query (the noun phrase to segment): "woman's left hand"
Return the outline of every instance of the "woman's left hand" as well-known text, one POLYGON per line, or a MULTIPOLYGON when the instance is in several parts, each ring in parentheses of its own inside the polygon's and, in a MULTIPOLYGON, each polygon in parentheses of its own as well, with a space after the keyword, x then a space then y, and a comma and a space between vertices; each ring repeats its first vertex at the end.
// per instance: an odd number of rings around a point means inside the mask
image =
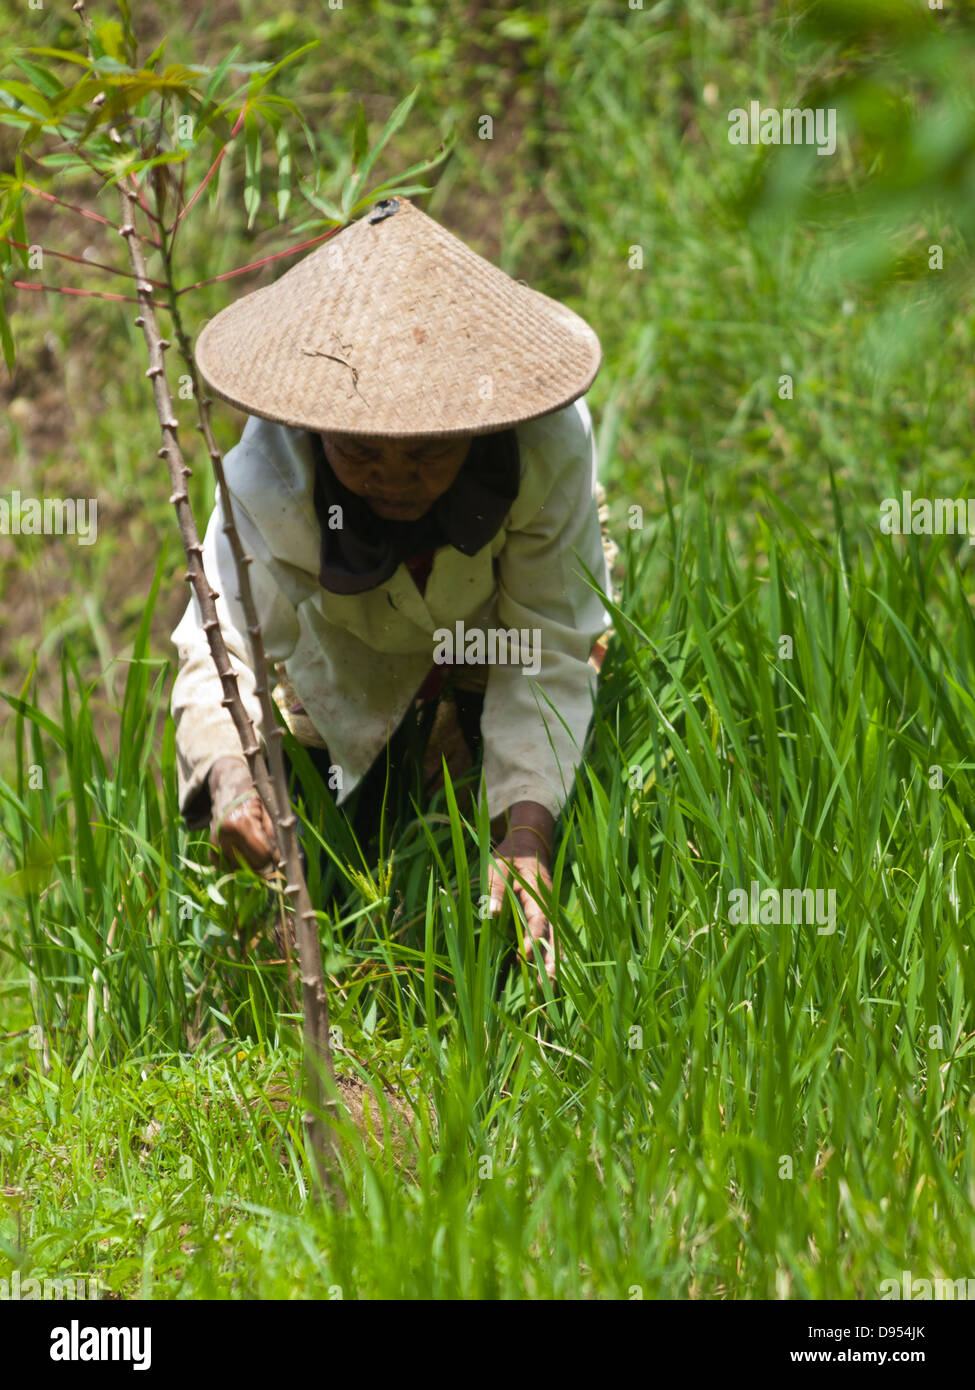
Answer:
POLYGON ((522 802, 513 804, 509 811, 510 828, 493 852, 488 881, 489 909, 492 915, 500 912, 506 886, 511 889, 524 911, 528 934, 524 942, 525 954, 533 955, 550 980, 556 975, 556 953, 553 928, 532 892, 542 896, 542 890, 552 890, 551 859, 554 825, 553 817, 545 808, 534 802, 522 802))

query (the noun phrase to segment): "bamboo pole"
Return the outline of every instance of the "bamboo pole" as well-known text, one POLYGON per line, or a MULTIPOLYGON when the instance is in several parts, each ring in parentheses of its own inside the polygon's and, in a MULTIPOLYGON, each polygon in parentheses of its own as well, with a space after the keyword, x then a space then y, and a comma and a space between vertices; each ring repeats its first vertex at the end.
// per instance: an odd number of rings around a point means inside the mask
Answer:
POLYGON ((328 1004, 317 926, 302 865, 295 817, 289 795, 278 726, 270 691, 268 664, 248 571, 251 560, 243 550, 220 455, 210 425, 209 400, 203 396, 193 354, 178 311, 168 252, 164 250, 165 282, 179 350, 192 377, 200 424, 223 501, 225 530, 236 567, 240 601, 245 616, 271 774, 264 762, 254 726, 245 708, 219 622, 215 594, 204 571, 201 545, 186 486, 190 473, 178 437, 178 425, 165 372, 164 354, 170 345, 160 332, 142 246, 134 224, 138 198, 125 179, 118 182, 122 221, 119 232, 126 240, 141 311, 135 322, 143 331, 163 443, 158 455, 167 459, 173 491, 170 500, 175 508, 188 565, 187 576, 199 604, 203 626, 223 688, 223 704, 232 717, 255 787, 268 809, 275 828, 279 869, 285 873, 285 892, 295 913, 303 1003, 305 1094, 304 1128, 317 1173, 326 1190, 335 1195, 329 1156, 333 1151, 325 1073, 334 1078, 329 1032, 328 1004))

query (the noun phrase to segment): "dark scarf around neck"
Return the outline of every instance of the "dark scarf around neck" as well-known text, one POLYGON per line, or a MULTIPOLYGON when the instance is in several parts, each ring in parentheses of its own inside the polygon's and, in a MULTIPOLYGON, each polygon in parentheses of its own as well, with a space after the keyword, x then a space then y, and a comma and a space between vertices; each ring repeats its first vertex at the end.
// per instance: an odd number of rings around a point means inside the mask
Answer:
POLYGON ((518 493, 520 481, 520 456, 515 428, 476 437, 453 484, 420 519, 403 522, 381 518, 373 512, 364 499, 351 492, 337 478, 326 459, 320 434, 309 432, 316 465, 314 501, 321 530, 320 581, 325 590, 349 596, 373 589, 388 581, 399 566, 419 554, 448 545, 469 556, 477 553, 498 533, 518 493), (340 507, 341 527, 333 529, 329 524, 336 506, 340 507))

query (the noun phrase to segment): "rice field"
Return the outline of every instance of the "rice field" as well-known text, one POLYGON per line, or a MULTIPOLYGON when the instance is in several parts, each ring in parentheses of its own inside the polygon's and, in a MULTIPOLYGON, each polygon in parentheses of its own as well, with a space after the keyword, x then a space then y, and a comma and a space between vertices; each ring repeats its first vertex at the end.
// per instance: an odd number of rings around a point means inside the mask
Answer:
MULTIPOLYGON (((167 635, 185 601, 149 402, 117 364, 140 350, 128 316, 61 301, 15 305, 22 361, 6 383, 1 489, 66 486, 105 498, 107 524, 91 549, 0 537, 0 1276, 95 1279, 103 1293, 146 1299, 874 1300, 905 1271, 930 1280, 974 1274, 975 1116, 973 1109, 975 625, 968 535, 883 530, 885 498, 964 498, 970 484, 972 180, 975 170, 971 21, 898 6, 591 5, 470 7, 351 3, 288 89, 324 130, 343 127, 360 95, 382 116, 417 82, 418 104, 394 154, 403 168, 455 123, 462 136, 427 206, 499 263, 584 313, 603 339, 604 366, 590 397, 619 556, 614 624, 585 761, 557 830, 551 909, 563 956, 556 988, 543 987, 516 952, 514 922, 479 919, 490 837, 450 787, 420 808, 392 787, 382 837, 361 844, 311 772, 301 812, 321 930, 343 1115, 336 1158, 343 1203, 316 1201, 301 1140, 301 1020, 274 930, 281 906, 255 875, 223 873, 178 816, 167 635), (839 112, 836 155, 730 143, 727 113, 755 98, 780 108, 804 99, 839 112), (45 435, 38 405, 53 388, 70 409, 70 426, 49 411, 45 435), (495 146, 478 148, 476 120, 495 112, 495 146)), ((154 8, 175 55, 246 38, 263 60, 300 45, 313 21, 254 1, 233 5, 154 8)), ((229 169, 214 225, 188 229, 185 254, 199 280, 258 256, 271 223, 244 235, 240 170, 229 169)), ((200 468, 193 501, 205 520, 213 487, 200 468)), ((201 294, 199 320, 228 301, 218 285, 201 294)), ((228 413, 217 423, 227 446, 240 430, 228 413)))

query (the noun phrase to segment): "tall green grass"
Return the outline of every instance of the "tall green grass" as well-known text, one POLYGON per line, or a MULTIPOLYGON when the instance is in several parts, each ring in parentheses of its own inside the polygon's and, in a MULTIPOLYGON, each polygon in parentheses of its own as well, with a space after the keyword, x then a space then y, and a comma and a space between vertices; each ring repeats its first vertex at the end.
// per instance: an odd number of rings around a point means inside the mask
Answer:
MULTIPOLYGON (((308 1205, 297 1109, 267 1101, 296 1077, 297 1033, 284 975, 266 936, 267 903, 255 881, 217 877, 199 840, 176 829, 171 728, 158 699, 164 676, 138 647, 128 673, 119 748, 100 750, 89 726, 92 693, 71 685, 57 719, 15 698, 19 780, 3 792, 5 944, 51 1053, 22 1049, 4 1071, 3 1180, 23 1186, 20 1247, 7 1220, 4 1258, 40 1273, 98 1273, 108 1287, 155 1296, 876 1297, 885 1276, 964 1272, 970 1263, 975 1171, 972 1083, 971 693, 975 632, 957 559, 944 540, 882 538, 868 551, 837 544, 828 549, 771 497, 778 519, 755 561, 738 561, 715 514, 687 499, 630 541, 627 585, 602 681, 590 752, 560 830, 553 894, 563 957, 560 991, 547 998, 511 952, 511 932, 477 919, 486 826, 462 818, 452 798, 394 823, 385 846, 344 844, 322 896, 340 1071, 412 1100, 416 1118, 410 1144, 346 1134, 344 1210, 308 1205), (750 883, 836 890, 837 929, 732 924, 729 891, 750 883), (44 788, 30 789, 28 767, 44 769, 44 788)), ((325 798, 304 811, 334 849, 341 817, 325 798)))

